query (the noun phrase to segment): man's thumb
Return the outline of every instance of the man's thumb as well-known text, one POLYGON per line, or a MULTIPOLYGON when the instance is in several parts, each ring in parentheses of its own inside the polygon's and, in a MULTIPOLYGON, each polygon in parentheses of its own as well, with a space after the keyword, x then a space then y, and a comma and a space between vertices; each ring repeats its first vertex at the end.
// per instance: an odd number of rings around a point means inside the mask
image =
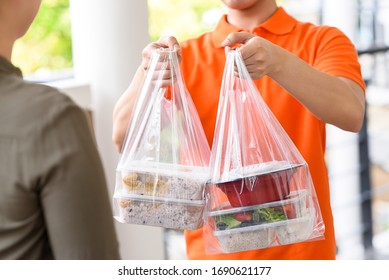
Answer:
POLYGON ((234 33, 230 33, 222 43, 222 46, 225 47, 230 47, 232 48, 241 46, 241 45, 246 43, 247 41, 253 37, 253 35, 247 32, 232 32, 234 33))

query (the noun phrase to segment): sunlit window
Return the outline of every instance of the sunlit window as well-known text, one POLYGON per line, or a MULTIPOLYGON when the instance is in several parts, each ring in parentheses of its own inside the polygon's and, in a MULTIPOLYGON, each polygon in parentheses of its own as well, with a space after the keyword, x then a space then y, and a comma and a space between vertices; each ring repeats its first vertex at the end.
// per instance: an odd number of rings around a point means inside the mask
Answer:
POLYGON ((43 77, 47 80, 53 76, 53 72, 61 72, 72 67, 72 51, 69 6, 69 0, 46 0, 42 2, 41 8, 35 20, 26 35, 16 42, 12 58, 14 64, 21 68, 26 77, 34 73, 34 77, 39 80, 43 77))

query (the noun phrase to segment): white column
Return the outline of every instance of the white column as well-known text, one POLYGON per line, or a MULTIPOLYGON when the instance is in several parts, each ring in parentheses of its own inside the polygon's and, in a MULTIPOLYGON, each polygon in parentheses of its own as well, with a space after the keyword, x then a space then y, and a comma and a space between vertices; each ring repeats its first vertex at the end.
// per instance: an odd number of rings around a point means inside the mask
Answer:
POLYGON ((358 0, 323 0, 323 23, 337 27, 343 31, 354 43, 357 39, 358 15, 358 0))
MULTIPOLYGON (((358 201, 360 189, 359 173, 358 135, 354 133, 345 132, 331 125, 327 125, 327 158, 331 189, 332 205, 334 213, 335 224, 335 228, 339 250, 339 258, 354 259, 363 258, 362 234, 357 234, 361 229, 361 209, 358 201)), ((323 24, 339 27, 355 44, 357 36, 358 16, 358 0, 323 0, 323 24)))
MULTIPOLYGON (((111 0, 70 0, 72 31, 74 72, 75 79, 89 83, 92 91, 93 120, 98 147, 102 158, 106 174, 110 196, 112 197, 115 184, 115 171, 118 159, 118 153, 115 149, 111 139, 112 129, 112 115, 114 104, 127 87, 137 67, 141 61, 141 52, 144 46, 149 42, 148 23, 148 10, 147 1, 111 0)), ((162 229, 143 226, 120 224, 115 221, 123 259, 162 259, 164 255, 162 229)))

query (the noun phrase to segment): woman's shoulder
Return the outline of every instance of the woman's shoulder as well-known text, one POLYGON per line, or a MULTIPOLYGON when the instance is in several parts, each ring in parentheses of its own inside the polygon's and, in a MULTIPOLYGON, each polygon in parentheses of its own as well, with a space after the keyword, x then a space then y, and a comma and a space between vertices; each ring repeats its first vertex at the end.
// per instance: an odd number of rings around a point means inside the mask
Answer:
POLYGON ((6 117, 13 121, 9 124, 11 127, 20 127, 19 132, 32 133, 35 131, 40 130, 49 125, 55 120, 64 117, 72 112, 83 110, 77 106, 73 100, 56 88, 45 85, 26 81, 20 79, 18 80, 14 80, 9 86, 7 93, 4 92, 7 96, 6 100, 4 97, 5 104, 9 109, 2 110, 6 117))

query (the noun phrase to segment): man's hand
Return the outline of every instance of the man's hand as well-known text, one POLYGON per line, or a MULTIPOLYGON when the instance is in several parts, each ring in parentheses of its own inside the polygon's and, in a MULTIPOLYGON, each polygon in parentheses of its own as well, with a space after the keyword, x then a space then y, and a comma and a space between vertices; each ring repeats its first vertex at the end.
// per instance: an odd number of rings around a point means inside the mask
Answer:
MULTIPOLYGON (((120 153, 125 138, 127 127, 128 127, 137 97, 141 89, 146 72, 149 66, 152 54, 157 49, 168 49, 177 52, 178 60, 181 61, 181 50, 177 40, 173 37, 162 37, 156 42, 151 43, 144 48, 142 52, 142 62, 135 74, 128 88, 115 105, 113 116, 113 129, 112 140, 120 153)), ((163 79, 161 86, 168 86, 171 81, 171 71, 165 67, 162 73, 158 73, 158 63, 155 71, 153 74, 156 79, 163 79)), ((163 58, 163 54, 161 54, 161 58, 163 58)), ((159 66, 163 66, 161 62, 159 66)))
POLYGON ((229 34, 222 44, 226 51, 227 52, 235 46, 240 45, 239 49, 247 69, 252 79, 255 80, 267 75, 277 72, 281 68, 282 58, 282 53, 285 52, 282 48, 258 36, 245 32, 236 32, 229 34))
POLYGON ((171 37, 162 37, 156 42, 151 43, 144 48, 142 52, 142 61, 141 66, 145 72, 150 68, 151 57, 155 51, 161 51, 157 54, 159 55, 159 60, 156 65, 153 66, 153 81, 158 80, 163 87, 171 85, 172 81, 172 74, 174 77, 174 71, 170 71, 170 64, 166 63, 167 59, 168 52, 164 52, 167 48, 169 51, 173 51, 177 53, 178 62, 182 61, 181 60, 181 50, 177 40, 175 37, 169 36, 171 37))
POLYGON ((177 55, 180 62, 181 60, 181 50, 178 42, 176 38, 171 36, 167 37, 161 37, 157 42, 153 42, 148 45, 143 49, 142 54, 142 64, 141 64, 143 69, 147 70, 148 67, 150 62, 151 56, 154 51, 158 49, 167 48, 171 50, 172 51, 177 51, 177 55))

